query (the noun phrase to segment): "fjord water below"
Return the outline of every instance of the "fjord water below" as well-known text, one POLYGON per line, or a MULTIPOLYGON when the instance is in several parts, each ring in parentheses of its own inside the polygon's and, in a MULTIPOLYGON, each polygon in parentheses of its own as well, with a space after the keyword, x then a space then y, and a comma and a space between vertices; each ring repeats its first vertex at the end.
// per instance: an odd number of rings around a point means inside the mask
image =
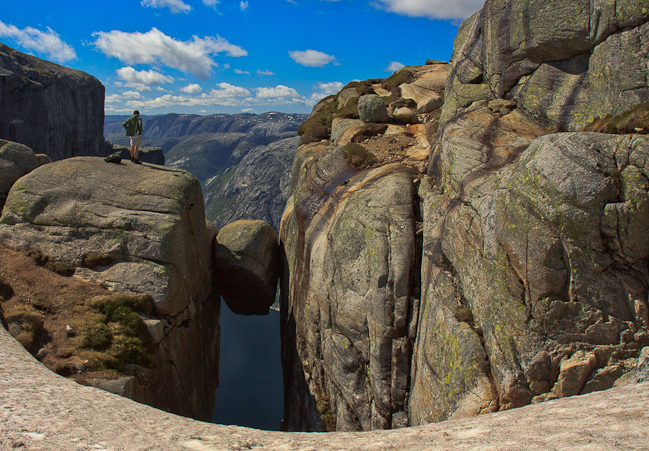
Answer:
POLYGON ((230 311, 226 304, 222 300, 220 322, 221 329, 220 360, 220 384, 215 393, 215 405, 212 422, 219 424, 235 425, 267 430, 279 430, 283 413, 283 388, 281 360, 279 312, 272 309, 267 316, 250 316, 236 315, 230 311))

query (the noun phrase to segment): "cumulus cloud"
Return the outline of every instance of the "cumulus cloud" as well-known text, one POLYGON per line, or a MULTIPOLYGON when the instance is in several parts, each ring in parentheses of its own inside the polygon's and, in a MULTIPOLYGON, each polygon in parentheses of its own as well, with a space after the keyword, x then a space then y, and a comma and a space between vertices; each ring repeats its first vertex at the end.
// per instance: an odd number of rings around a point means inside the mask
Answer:
POLYGON ((257 70, 257 74, 260 75, 267 76, 271 76, 275 75, 275 73, 269 70, 257 70))
POLYGON ((310 98, 306 103, 308 105, 314 105, 319 102, 323 98, 333 94, 337 94, 344 86, 344 84, 340 82, 330 82, 328 83, 318 83, 314 88, 313 93, 310 98))
POLYGON ((404 67, 405 67, 405 65, 401 63, 396 61, 392 61, 387 67, 385 70, 385 71, 390 72, 394 72, 399 70, 404 67))
POLYGON ((171 13, 187 13, 191 11, 192 7, 181 0, 143 0, 139 3, 145 7, 160 8, 169 8, 171 13))
POLYGON ((247 10, 249 6, 249 2, 247 1, 241 1, 240 4, 240 8, 242 11, 246 11, 247 10))
POLYGON ((31 27, 20 29, 10 24, 8 25, 0 20, 0 37, 11 39, 26 50, 38 52, 57 62, 66 62, 77 58, 75 50, 69 45, 63 41, 55 31, 48 27, 46 31, 42 31, 31 27))
POLYGON ((106 55, 114 57, 127 64, 159 64, 180 70, 186 73, 191 73, 201 79, 207 79, 213 68, 218 65, 211 56, 222 53, 235 57, 248 55, 246 50, 227 41, 219 36, 213 37, 209 36, 202 38, 195 36, 190 41, 180 41, 166 35, 155 27, 145 33, 135 32, 131 33, 115 30, 108 32, 97 32, 92 35, 96 37, 95 45, 106 55))
POLYGON ((336 60, 335 56, 329 55, 325 53, 314 50, 308 49, 304 51, 289 51, 289 56, 295 61, 299 64, 304 66, 311 67, 322 67, 336 60))
POLYGON ((151 70, 146 70, 138 71, 131 66, 127 66, 119 69, 116 71, 119 78, 124 81, 124 86, 132 87, 147 90, 152 86, 158 85, 164 83, 171 83, 175 80, 173 77, 151 70))
POLYGON ((426 17, 432 19, 465 19, 483 7, 484 0, 455 0, 451 1, 443 0, 377 0, 376 4, 380 7, 388 11, 403 15, 414 17, 426 17))
POLYGON ((266 87, 256 88, 256 97, 260 99, 300 99, 302 98, 294 88, 291 88, 284 85, 278 85, 274 87, 266 87))
POLYGON ((237 74, 241 75, 245 74, 246 75, 250 75, 250 73, 251 72, 238 69, 234 69, 234 72, 237 74))
POLYGON ((189 94, 194 94, 201 93, 203 90, 201 86, 197 84, 190 84, 180 89, 181 91, 186 93, 189 94))

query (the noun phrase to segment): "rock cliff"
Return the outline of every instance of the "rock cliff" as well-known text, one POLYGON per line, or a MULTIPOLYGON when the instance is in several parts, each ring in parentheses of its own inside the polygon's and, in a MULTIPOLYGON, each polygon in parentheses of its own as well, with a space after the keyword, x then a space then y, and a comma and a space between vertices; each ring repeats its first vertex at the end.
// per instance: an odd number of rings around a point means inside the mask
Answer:
MULTIPOLYGON (((0 222, 0 242, 14 250, 26 252, 45 268, 90 284, 66 289, 65 299, 51 299, 35 281, 50 276, 45 273, 29 283, 23 273, 12 276, 13 284, 34 286, 19 298, 11 293, 6 298, 4 313, 10 330, 17 334, 38 330, 23 341, 36 354, 66 375, 73 375, 81 382, 107 388, 159 408, 200 419, 211 419, 214 392, 218 379, 219 315, 220 301, 214 285, 213 244, 215 233, 206 226, 201 189, 197 180, 185 171, 152 165, 112 164, 95 157, 78 157, 41 166, 20 179, 11 188, 0 222), (115 373, 107 370, 117 370, 127 377, 115 381, 115 373), (137 296, 117 292, 142 293, 137 296)), ((71 283, 53 278, 51 292, 57 292, 71 283)), ((13 275, 15 264, 2 270, 13 275)))
POLYGON ((58 65, 17 51, 0 43, 0 138, 24 144, 30 147, 37 153, 47 154, 53 161, 83 155, 107 155, 107 148, 103 137, 104 105, 105 90, 102 84, 95 78, 85 73, 58 65))
POLYGON ((649 345, 648 272, 649 169, 649 138, 640 135, 649 129, 637 125, 626 135, 589 134, 582 129, 602 129, 599 123, 634 116, 626 112, 648 101, 647 80, 649 5, 622 0, 594 6, 587 0, 566 4, 529 1, 487 0, 483 9, 460 27, 451 63, 404 68, 387 79, 354 83, 316 105, 309 120, 301 128, 302 140, 294 166, 291 195, 282 220, 281 238, 286 254, 282 304, 283 359, 285 375, 285 428, 289 430, 362 430, 414 425, 485 413, 622 385, 643 346, 649 345))

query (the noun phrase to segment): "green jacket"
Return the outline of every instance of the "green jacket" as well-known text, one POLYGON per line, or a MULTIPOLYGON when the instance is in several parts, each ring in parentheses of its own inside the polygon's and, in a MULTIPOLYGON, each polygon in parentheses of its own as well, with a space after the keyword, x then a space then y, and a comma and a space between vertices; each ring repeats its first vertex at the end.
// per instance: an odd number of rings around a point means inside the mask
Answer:
POLYGON ((133 115, 123 123, 123 127, 125 128, 127 136, 134 136, 141 135, 143 130, 142 119, 137 115, 133 115))

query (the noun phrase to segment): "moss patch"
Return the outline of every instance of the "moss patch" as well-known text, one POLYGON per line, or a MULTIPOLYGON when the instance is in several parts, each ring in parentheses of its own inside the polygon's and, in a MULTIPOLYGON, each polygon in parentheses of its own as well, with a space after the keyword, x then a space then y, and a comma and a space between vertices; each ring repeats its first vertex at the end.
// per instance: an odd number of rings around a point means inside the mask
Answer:
POLYGON ((78 336, 73 341, 78 347, 96 352, 95 357, 101 369, 106 368, 120 370, 126 364, 135 364, 149 367, 153 365, 154 361, 153 357, 147 350, 151 343, 151 338, 141 317, 137 312, 150 314, 153 310, 153 302, 151 297, 147 295, 131 294, 116 294, 112 295, 95 296, 76 308, 74 317, 71 321, 74 329, 78 331, 78 336))
POLYGON ((396 88, 402 84, 406 83, 410 83, 415 80, 414 74, 412 70, 407 68, 403 68, 392 75, 383 82, 383 87, 387 90, 393 92, 396 88))
POLYGON ((89 268, 93 268, 101 266, 108 266, 113 262, 113 258, 109 255, 103 254, 90 253, 83 256, 82 261, 83 266, 89 268))
POLYGON ((38 249, 33 249, 27 252, 27 254, 30 257, 40 266, 44 267, 49 270, 63 276, 68 277, 73 276, 75 269, 61 262, 55 260, 48 256, 44 254, 38 249))

